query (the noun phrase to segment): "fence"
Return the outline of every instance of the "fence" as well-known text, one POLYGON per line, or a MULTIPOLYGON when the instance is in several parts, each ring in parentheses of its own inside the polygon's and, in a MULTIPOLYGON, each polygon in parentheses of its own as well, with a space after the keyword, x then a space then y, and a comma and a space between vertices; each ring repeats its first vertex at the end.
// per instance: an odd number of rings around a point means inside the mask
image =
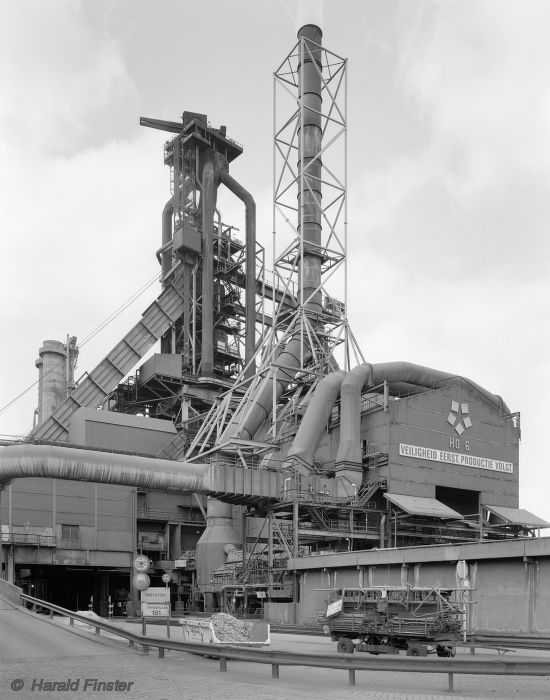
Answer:
POLYGON ((159 658, 164 658, 166 650, 199 654, 218 659, 220 672, 227 672, 227 661, 230 660, 268 665, 272 666, 272 678, 278 679, 281 666, 300 666, 348 670, 348 685, 355 685, 356 671, 370 671, 437 673, 448 674, 448 690, 454 690, 454 674, 477 675, 550 676, 550 662, 542 659, 514 661, 500 657, 488 659, 476 658, 461 659, 408 657, 362 658, 346 655, 332 656, 269 651, 218 645, 180 642, 135 634, 102 620, 95 620, 53 604, 21 593, 22 600, 50 611, 50 618, 56 612, 68 617, 72 626, 75 619, 94 627, 96 636, 103 630, 127 639, 130 647, 134 648, 136 644, 142 647, 143 653, 148 654, 151 647, 157 648, 159 658))

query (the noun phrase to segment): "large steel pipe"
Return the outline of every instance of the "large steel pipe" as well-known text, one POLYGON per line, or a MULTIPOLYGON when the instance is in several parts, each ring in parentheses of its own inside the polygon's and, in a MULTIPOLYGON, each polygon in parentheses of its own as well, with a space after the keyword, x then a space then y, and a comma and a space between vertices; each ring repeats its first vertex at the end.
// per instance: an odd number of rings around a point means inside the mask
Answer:
POLYGON ((298 172, 302 173, 298 193, 298 209, 299 213, 298 230, 303 240, 303 254, 300 273, 301 277, 299 287, 303 289, 304 303, 313 294, 305 308, 316 313, 321 313, 321 291, 314 292, 321 285, 321 175, 322 165, 320 153, 322 146, 322 128, 321 115, 322 101, 321 92, 322 86, 321 73, 322 67, 321 54, 322 30, 314 25, 305 25, 298 31, 298 37, 301 41, 301 55, 298 69, 299 93, 302 103, 298 133, 299 155, 298 172))
POLYGON ((212 376, 214 368, 214 295, 213 282, 214 278, 213 265, 213 222, 216 205, 217 193, 217 185, 215 179, 215 169, 209 152, 202 167, 202 188, 201 197, 202 219, 202 299, 201 316, 202 320, 201 327, 201 375, 206 376, 212 376))
MULTIPOLYGON (((262 424, 271 415, 273 404, 273 391, 275 395, 275 402, 278 402, 283 393, 293 379, 301 365, 301 350, 302 346, 301 329, 298 329, 285 348, 279 355, 275 364, 277 368, 275 387, 273 385, 273 380, 270 376, 264 383, 258 395, 252 396, 239 413, 233 417, 226 430, 223 437, 228 438, 232 437, 250 440, 262 424)), ((308 343, 304 339, 304 363, 311 359, 311 351, 308 343)))
POLYGON ((162 215, 162 246, 160 250, 161 259, 162 277, 163 281, 170 271, 172 264, 172 259, 171 244, 173 237, 173 228, 172 224, 173 216, 173 198, 170 198, 165 205, 162 215))
POLYGON ((255 351, 255 306, 256 284, 255 256, 256 248, 256 207, 255 202, 251 194, 230 175, 226 168, 220 174, 221 182, 245 204, 246 254, 245 275, 246 279, 245 296, 245 364, 249 365, 245 376, 249 378, 255 375, 255 365, 251 362, 255 351))
POLYGON ((306 411, 288 454, 288 457, 296 456, 301 458, 307 465, 312 466, 313 458, 323 430, 327 424, 334 405, 338 397, 341 385, 346 375, 345 371, 338 371, 327 375, 318 383, 306 411))
POLYGON ((74 448, 68 448, 46 445, 24 444, 1 448, 0 453, 0 489, 14 479, 26 477, 36 477, 53 478, 123 485, 151 489, 158 489, 170 491, 210 492, 209 466, 204 464, 186 463, 160 459, 74 448))
MULTIPOLYGON (((341 409, 340 440, 335 463, 348 463, 361 464, 360 437, 361 414, 360 409, 362 388, 375 386, 387 381, 393 389, 396 385, 400 388, 409 386, 413 389, 424 388, 440 388, 453 379, 461 378, 453 374, 406 362, 392 362, 376 364, 365 363, 356 367, 348 373, 341 386, 341 409)), ((462 378, 489 402, 504 413, 510 413, 509 409, 500 396, 491 393, 474 382, 462 378)))

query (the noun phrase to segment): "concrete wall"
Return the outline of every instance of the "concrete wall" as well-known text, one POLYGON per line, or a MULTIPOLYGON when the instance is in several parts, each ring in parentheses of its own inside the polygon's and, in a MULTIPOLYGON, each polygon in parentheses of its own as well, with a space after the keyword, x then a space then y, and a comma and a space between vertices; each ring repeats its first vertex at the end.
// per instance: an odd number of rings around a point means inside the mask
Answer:
POLYGON ((510 420, 503 417, 495 407, 482 400, 478 392, 461 380, 450 386, 390 403, 390 449, 389 492, 435 498, 435 485, 482 492, 484 503, 514 507, 518 507, 518 489, 519 431, 510 420), (514 463, 512 474, 474 467, 402 456, 398 453, 400 443, 514 463), (472 425, 459 436, 447 421, 452 401, 467 404, 472 425))
POLYGON ((434 547, 415 547, 312 557, 296 560, 300 575, 300 600, 298 614, 298 624, 314 624, 317 616, 324 608, 331 587, 349 586, 411 585, 455 588, 459 586, 456 574, 456 562, 462 558, 468 562, 472 600, 470 626, 472 631, 501 633, 550 634, 550 538, 434 547))
POLYGON ((273 624, 297 624, 297 604, 291 603, 281 603, 267 602, 264 607, 264 612, 263 619, 273 624))
POLYGON ((0 597, 13 603, 19 606, 21 602, 20 597, 22 590, 18 587, 8 582, 4 579, 0 577, 0 597))

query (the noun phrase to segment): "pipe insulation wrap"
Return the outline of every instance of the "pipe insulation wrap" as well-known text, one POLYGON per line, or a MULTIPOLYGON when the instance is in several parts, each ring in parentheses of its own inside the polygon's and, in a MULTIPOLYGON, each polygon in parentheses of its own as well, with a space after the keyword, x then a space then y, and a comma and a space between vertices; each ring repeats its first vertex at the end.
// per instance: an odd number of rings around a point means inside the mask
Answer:
POLYGON ((92 450, 45 445, 24 444, 0 448, 0 487, 4 486, 14 479, 28 477, 55 478, 122 485, 179 492, 183 491, 204 492, 210 491, 209 465, 179 462, 154 458, 110 453, 92 450))

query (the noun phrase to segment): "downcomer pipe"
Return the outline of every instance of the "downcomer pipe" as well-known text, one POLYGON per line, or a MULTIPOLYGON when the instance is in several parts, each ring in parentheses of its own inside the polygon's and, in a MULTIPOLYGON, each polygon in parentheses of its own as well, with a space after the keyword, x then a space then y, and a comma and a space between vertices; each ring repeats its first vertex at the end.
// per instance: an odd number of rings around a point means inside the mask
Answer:
POLYGON ((162 279, 164 280, 170 271, 172 265, 171 262, 172 254, 170 250, 170 244, 173 238, 172 224, 173 210, 173 198, 170 198, 165 205, 162 214, 162 245, 160 250, 161 258, 162 279))
MULTIPOLYGON (((391 384, 399 384, 401 388, 408 386, 412 388, 439 388, 452 379, 461 378, 457 375, 406 362, 391 362, 389 363, 372 364, 366 363, 358 366, 351 370, 342 383, 341 392, 341 406, 340 441, 336 458, 336 463, 348 462, 358 464, 362 462, 360 446, 360 424, 361 420, 360 405, 362 388, 375 386, 385 381, 391 384)), ((488 401, 504 412, 509 414, 509 410, 500 396, 491 393, 472 381, 465 379, 467 383, 480 393, 488 401)))
POLYGON ((344 371, 337 371, 323 377, 317 385, 314 392, 288 454, 288 457, 296 456, 302 459, 307 465, 311 466, 313 462, 313 457, 323 430, 329 419, 333 407, 338 397, 339 391, 346 374, 344 371))
POLYGON ((36 477, 55 478, 89 482, 97 482, 171 491, 210 492, 209 466, 204 464, 186 463, 154 458, 48 445, 22 444, 0 448, 0 490, 14 479, 26 477, 36 477))
POLYGON ((256 207, 255 202, 251 194, 230 175, 225 168, 220 175, 221 182, 245 204, 246 220, 245 224, 246 230, 246 258, 245 275, 246 279, 245 296, 245 366, 250 363, 245 376, 249 378, 255 375, 255 366, 251 363, 255 350, 255 305, 256 283, 255 258, 256 244, 256 207))
POLYGON ((217 196, 217 188, 214 165, 209 153, 202 167, 202 190, 201 194, 202 224, 202 302, 201 315, 202 319, 201 328, 201 375, 206 376, 212 376, 214 368, 214 295, 213 282, 214 278, 213 265, 213 221, 217 196))

